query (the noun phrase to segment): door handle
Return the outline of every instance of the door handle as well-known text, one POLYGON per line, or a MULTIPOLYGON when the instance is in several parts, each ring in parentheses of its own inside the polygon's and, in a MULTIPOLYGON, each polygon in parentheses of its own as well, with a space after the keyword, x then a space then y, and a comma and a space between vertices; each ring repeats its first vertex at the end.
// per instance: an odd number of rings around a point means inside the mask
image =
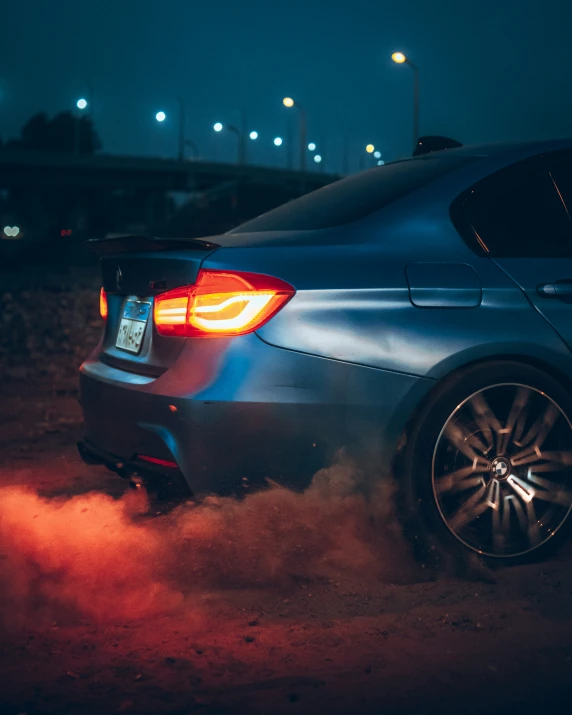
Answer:
POLYGON ((537 286, 537 292, 540 296, 548 298, 572 297, 572 280, 568 279, 563 280, 552 283, 541 284, 537 286))

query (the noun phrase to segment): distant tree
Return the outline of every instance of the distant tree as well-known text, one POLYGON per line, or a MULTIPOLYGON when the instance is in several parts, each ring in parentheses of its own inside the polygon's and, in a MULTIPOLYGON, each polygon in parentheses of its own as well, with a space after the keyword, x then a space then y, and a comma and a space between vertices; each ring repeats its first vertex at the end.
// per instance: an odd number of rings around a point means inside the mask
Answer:
POLYGON ((70 153, 92 154, 101 149, 101 143, 90 117, 86 115, 77 117, 70 111, 61 112, 51 119, 43 112, 37 114, 31 117, 22 128, 20 138, 11 140, 6 144, 6 148, 40 151, 48 151, 70 153))

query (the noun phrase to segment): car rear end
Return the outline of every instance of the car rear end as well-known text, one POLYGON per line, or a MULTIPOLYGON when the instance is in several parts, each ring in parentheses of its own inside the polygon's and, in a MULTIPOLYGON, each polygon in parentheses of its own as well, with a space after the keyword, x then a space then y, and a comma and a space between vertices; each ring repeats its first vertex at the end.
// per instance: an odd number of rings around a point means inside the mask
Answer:
POLYGON ((376 468, 387 469, 406 421, 433 381, 409 373, 392 346, 391 334, 374 338, 383 323, 375 311, 391 309, 391 316, 411 309, 402 253, 402 224, 395 224, 395 211, 385 228, 378 210, 465 164, 465 160, 429 163, 420 159, 417 164, 377 170, 344 180, 257 219, 235 233, 204 240, 169 240, 129 237, 94 242, 101 256, 103 281, 101 304, 106 319, 102 340, 80 369, 80 393, 86 432, 80 447, 84 460, 104 464, 121 474, 153 475, 185 485, 195 494, 237 492, 269 479, 297 488, 306 487, 315 471, 330 464, 341 447, 354 452, 376 468), (383 242, 378 239, 393 230, 398 239, 383 242))
POLYGON ((242 492, 269 478, 294 486, 305 487, 314 472, 324 465, 344 442, 346 366, 315 357, 277 348, 261 340, 255 332, 292 298, 296 292, 289 283, 267 272, 208 267, 208 259, 217 249, 216 243, 189 241, 159 241, 130 237, 95 243, 102 256, 103 285, 99 302, 105 322, 102 340, 80 370, 80 395, 85 421, 85 438, 80 444, 80 453, 88 463, 102 463, 123 476, 136 475, 170 481, 197 494, 242 492))

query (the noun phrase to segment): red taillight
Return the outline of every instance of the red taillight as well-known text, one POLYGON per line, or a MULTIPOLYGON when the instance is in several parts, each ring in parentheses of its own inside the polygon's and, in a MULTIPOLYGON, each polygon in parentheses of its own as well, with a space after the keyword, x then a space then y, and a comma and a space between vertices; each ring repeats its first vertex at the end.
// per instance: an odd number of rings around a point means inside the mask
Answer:
POLYGON ((195 337, 230 336, 246 334, 258 329, 274 315, 296 292, 292 286, 277 278, 251 273, 201 270, 194 285, 175 289, 156 296, 154 303, 154 319, 157 330, 161 335, 195 337))
POLYGON ((100 293, 100 299, 99 303, 100 313, 102 319, 106 320, 108 315, 108 307, 107 296, 105 291, 102 286, 100 293))

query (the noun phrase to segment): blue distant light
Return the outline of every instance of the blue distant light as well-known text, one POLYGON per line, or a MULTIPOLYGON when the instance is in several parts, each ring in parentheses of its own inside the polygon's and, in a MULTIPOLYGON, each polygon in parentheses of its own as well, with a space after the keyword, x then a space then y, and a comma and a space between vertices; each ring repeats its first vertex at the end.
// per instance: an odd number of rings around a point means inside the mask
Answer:
POLYGON ((86 108, 88 103, 87 103, 86 99, 82 98, 81 98, 77 101, 76 105, 78 109, 82 110, 86 108))
POLYGON ((386 163, 382 160, 379 160, 377 163, 378 166, 381 166, 385 164, 386 163))
POLYGON ((322 159, 321 155, 318 154, 314 156, 314 162, 317 163, 321 163, 322 159))
POLYGON ((155 117, 158 122, 162 122, 165 121, 166 117, 166 116, 165 112, 161 111, 160 111, 156 113, 155 117))
POLYGON ((316 150, 316 144, 312 142, 308 144, 308 150, 312 152, 316 150))
POLYGON ((277 146, 281 146, 283 143, 283 139, 280 137, 276 137, 274 140, 274 145, 277 146))
POLYGON ((251 140, 256 140, 258 137, 258 132, 254 131, 252 131, 249 136, 251 140))
POLYGON ((222 131, 223 127, 222 123, 218 122, 214 124, 213 128, 215 132, 219 132, 222 131))
POLYGON ((374 152, 374 156, 376 159, 380 159, 381 157, 381 153, 380 151, 376 151, 374 152))

